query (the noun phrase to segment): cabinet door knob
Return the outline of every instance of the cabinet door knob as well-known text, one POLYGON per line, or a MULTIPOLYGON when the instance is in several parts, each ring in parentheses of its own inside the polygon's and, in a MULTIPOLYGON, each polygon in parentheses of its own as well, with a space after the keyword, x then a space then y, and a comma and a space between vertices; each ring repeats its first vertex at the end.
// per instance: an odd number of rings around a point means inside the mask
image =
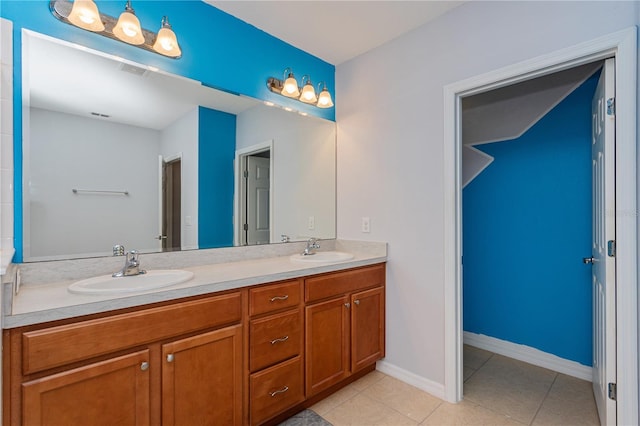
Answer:
POLYGON ((172 362, 174 361, 174 354, 168 354, 166 358, 167 362, 171 363, 172 362))
POLYGON ((354 302, 355 305, 359 305, 360 304, 360 300, 356 299, 354 302))
POLYGON ((270 302, 280 301, 284 301, 288 299, 288 295, 283 295, 285 296, 275 296, 270 299, 270 302))
POLYGON ((148 370, 149 366, 149 363, 147 362, 142 362, 140 366, 141 370, 144 371, 148 370))
POLYGON ((274 344, 280 342, 284 342, 288 340, 289 336, 288 335, 281 338, 278 338, 270 341, 270 342, 273 346, 274 344))
POLYGON ((346 302, 344 306, 347 308, 350 308, 351 304, 347 302, 347 304, 346 302))
POLYGON ((270 391, 270 396, 273 397, 274 397, 279 394, 287 392, 289 390, 288 386, 284 386, 282 389, 271 392, 270 391))

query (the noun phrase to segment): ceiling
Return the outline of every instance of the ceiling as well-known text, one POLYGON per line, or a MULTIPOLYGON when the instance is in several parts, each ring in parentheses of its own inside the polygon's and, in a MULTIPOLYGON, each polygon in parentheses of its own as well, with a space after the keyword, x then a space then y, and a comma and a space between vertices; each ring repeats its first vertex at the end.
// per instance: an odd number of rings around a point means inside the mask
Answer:
POLYGON ((24 36, 28 48, 24 59, 26 73, 23 83, 23 105, 118 123, 160 130, 199 106, 237 114, 257 104, 256 100, 226 93, 204 86, 197 81, 161 72, 98 52, 35 34, 24 36))
POLYGON ((332 0, 316 1, 222 0, 203 0, 206 2, 282 40, 334 65, 340 64, 383 44, 432 20, 465 2, 463 1, 439 1, 425 0, 403 1, 370 1, 362 0, 352 1, 332 0))

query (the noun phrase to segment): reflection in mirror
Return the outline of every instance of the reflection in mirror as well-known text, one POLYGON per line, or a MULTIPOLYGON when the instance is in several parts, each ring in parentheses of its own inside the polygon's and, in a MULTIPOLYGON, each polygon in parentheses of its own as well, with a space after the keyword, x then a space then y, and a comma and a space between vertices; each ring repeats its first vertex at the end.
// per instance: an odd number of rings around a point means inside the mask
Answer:
POLYGON ((142 252, 166 251, 281 242, 284 234, 292 241, 310 237, 335 238, 335 123, 268 106, 259 101, 209 88, 198 82, 27 31, 23 35, 23 194, 23 260, 32 261, 112 255, 111 248, 117 243, 142 252), (258 171, 262 186, 249 186, 253 171, 258 171), (249 236, 249 228, 260 232, 249 236))

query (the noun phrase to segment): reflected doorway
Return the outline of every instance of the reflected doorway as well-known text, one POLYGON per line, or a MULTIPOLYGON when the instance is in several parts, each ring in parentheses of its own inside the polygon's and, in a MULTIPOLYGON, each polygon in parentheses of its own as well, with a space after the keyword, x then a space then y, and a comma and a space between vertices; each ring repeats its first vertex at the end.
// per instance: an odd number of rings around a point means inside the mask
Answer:
POLYGON ((242 224, 242 245, 268 244, 270 240, 270 210, 271 204, 270 200, 271 172, 271 150, 267 149, 262 151, 249 154, 241 157, 242 173, 243 177, 241 202, 242 224))
POLYGON ((161 248, 163 252, 168 251, 176 251, 181 249, 181 157, 168 161, 162 161, 162 205, 161 232, 158 238, 161 243, 161 248))

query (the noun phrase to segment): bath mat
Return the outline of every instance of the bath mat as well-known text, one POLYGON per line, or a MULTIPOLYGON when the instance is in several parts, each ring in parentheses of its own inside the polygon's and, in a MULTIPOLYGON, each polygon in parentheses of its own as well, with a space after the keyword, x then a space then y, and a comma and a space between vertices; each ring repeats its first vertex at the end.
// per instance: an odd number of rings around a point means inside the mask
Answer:
POLYGON ((305 409, 307 410, 302 411, 294 416, 279 424, 279 426, 332 426, 332 424, 328 422, 316 413, 309 409, 305 409))

